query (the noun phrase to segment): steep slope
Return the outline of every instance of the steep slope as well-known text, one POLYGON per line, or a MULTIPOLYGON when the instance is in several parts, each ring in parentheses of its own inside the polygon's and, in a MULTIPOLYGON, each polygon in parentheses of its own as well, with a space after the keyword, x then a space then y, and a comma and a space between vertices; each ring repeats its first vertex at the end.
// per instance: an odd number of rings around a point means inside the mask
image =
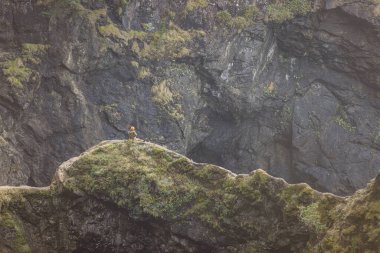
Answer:
POLYGON ((285 2, 211 0, 207 1, 133 0, 129 1, 107 0, 3 0, 0 4, 0 131, 0 185, 48 185, 57 165, 104 139, 125 139, 127 124, 136 124, 141 137, 167 146, 198 161, 214 163, 240 173, 248 173, 258 167, 292 182, 307 182, 319 190, 346 194, 364 186, 380 170, 379 51, 379 10, 375 1, 309 1, 294 0, 285 2))
POLYGON ((195 163, 185 157, 157 145, 144 142, 118 141, 106 141, 96 146, 80 156, 72 159, 61 165, 50 188, 0 188, 0 249, 2 253, 29 252, 82 252, 262 252, 377 252, 380 246, 380 232, 378 228, 380 217, 380 177, 352 197, 344 198, 317 192, 305 184, 289 185, 282 179, 271 177, 260 169, 248 175, 237 175, 218 166, 195 163))

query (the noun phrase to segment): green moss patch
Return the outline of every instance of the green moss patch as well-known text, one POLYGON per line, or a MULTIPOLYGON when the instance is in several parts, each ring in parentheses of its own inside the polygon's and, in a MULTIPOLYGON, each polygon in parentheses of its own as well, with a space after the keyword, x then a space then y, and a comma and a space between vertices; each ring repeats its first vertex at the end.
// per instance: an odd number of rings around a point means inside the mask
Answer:
POLYGON ((239 32, 241 31, 250 25, 252 21, 251 19, 247 19, 243 16, 236 16, 234 17, 226 10, 222 11, 219 11, 216 16, 217 20, 222 24, 228 28, 231 29, 235 29, 239 32))
POLYGON ((291 185, 283 190, 280 194, 281 198, 284 202, 286 205, 286 210, 289 212, 298 212, 300 208, 300 207, 304 207, 309 205, 313 203, 318 197, 315 191, 306 184, 299 184, 295 185, 291 185))
POLYGON ((313 203, 305 207, 301 207, 300 210, 300 216, 304 223, 311 227, 319 232, 323 232, 327 229, 326 225, 322 223, 321 214, 318 203, 313 203))
POLYGON ((228 10, 217 11, 216 18, 219 22, 219 23, 228 28, 236 30, 240 32, 249 26, 253 24, 255 20, 258 16, 260 12, 256 5, 247 5, 244 9, 242 15, 232 16, 228 10))
POLYGON ((26 67, 23 61, 19 56, 18 58, 11 60, 9 60, 2 64, 2 70, 8 82, 13 86, 17 88, 22 88, 24 83, 28 82, 30 77, 32 73, 32 71, 30 68, 26 67))
POLYGON ((267 17, 268 21, 271 21, 277 23, 281 23, 294 18, 295 17, 299 15, 305 15, 312 10, 312 1, 308 0, 291 0, 287 1, 277 1, 274 3, 269 5, 268 8, 267 13, 267 17))
POLYGON ((0 213, 0 228, 9 231, 7 236, 10 240, 7 242, 13 251, 11 252, 22 253, 27 253, 31 252, 30 246, 29 245, 25 238, 22 223, 15 215, 9 212, 2 212, 4 213, 0 213))
POLYGON ((1 64, 2 70, 8 82, 14 87, 19 88, 23 88, 24 84, 28 82, 32 75, 35 71, 30 68, 30 64, 36 65, 41 62, 41 58, 45 55, 47 50, 50 47, 47 45, 41 44, 24 43, 22 46, 21 54, 17 57, 6 61, 1 64))
POLYGON ((355 132, 356 128, 356 127, 351 124, 345 117, 338 115, 335 119, 335 123, 336 123, 341 127, 346 130, 350 132, 355 132))
POLYGON ((340 252, 345 253, 358 252, 371 252, 375 253, 379 249, 380 235, 380 230, 379 226, 380 222, 380 200, 373 198, 374 191, 378 191, 371 182, 366 189, 360 190, 351 197, 347 198, 347 204, 343 205, 338 205, 334 212, 340 214, 335 218, 335 222, 333 225, 328 231, 316 248, 322 252, 340 252))
POLYGON ((140 57, 148 59, 165 59, 180 58, 190 55, 190 51, 187 46, 196 38, 201 38, 205 35, 204 32, 196 30, 184 30, 174 24, 175 23, 170 22, 167 28, 164 20, 162 27, 159 31, 151 32, 131 30, 125 31, 113 24, 112 23, 107 25, 98 27, 99 33, 105 37, 108 37, 121 42, 128 46, 130 46, 132 51, 140 57), (141 44, 137 43, 136 40, 142 42, 141 44))
POLYGON ((204 8, 208 6, 208 0, 187 0, 186 6, 185 9, 186 14, 188 12, 194 11, 196 9, 200 8, 204 8))
POLYGON ((48 188, 39 188, 17 187, 9 187, 4 189, 0 189, 0 231, 6 231, 6 246, 10 248, 11 252, 20 253, 27 253, 32 252, 27 239, 27 233, 23 223, 23 217, 30 214, 31 205, 40 208, 51 201, 55 193, 48 188))
POLYGON ((180 121, 184 119, 183 111, 182 106, 179 101, 180 101, 181 95, 177 92, 171 89, 169 80, 163 80, 157 84, 153 85, 151 89, 152 96, 152 100, 162 109, 167 112, 169 116, 178 121, 180 121))

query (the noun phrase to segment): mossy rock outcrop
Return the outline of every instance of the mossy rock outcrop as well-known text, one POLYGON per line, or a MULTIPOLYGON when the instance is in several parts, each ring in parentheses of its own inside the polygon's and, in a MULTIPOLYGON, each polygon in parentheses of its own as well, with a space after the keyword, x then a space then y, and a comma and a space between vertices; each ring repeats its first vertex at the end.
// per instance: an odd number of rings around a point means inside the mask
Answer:
POLYGON ((222 252, 377 252, 380 240, 380 232, 377 225, 380 219, 379 178, 351 197, 344 198, 318 192, 304 184, 291 185, 281 179, 272 177, 262 170, 257 170, 248 175, 238 175, 215 165, 194 163, 187 158, 160 146, 142 141, 106 141, 61 165, 50 188, 0 188, 0 251, 5 253, 12 252, 222 252))

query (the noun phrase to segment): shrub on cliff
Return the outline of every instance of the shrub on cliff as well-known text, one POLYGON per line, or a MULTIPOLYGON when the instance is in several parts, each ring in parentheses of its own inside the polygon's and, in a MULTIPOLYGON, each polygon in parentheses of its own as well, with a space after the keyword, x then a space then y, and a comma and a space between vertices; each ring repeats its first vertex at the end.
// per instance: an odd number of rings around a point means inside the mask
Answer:
POLYGON ((309 0, 291 0, 289 1, 281 2, 277 2, 268 6, 267 16, 267 20, 272 21, 277 23, 281 23, 285 21, 293 18, 298 15, 304 15, 311 11, 312 9, 312 2, 309 0))

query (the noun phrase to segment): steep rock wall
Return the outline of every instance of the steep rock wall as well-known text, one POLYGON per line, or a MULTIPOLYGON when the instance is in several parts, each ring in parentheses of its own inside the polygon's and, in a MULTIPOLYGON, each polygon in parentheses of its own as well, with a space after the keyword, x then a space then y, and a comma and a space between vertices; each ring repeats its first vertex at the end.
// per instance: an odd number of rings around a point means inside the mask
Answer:
POLYGON ((136 125, 141 137, 165 145, 198 161, 214 163, 239 172, 248 172, 258 167, 292 182, 307 182, 320 190, 346 194, 364 186, 380 170, 378 89, 379 82, 378 27, 377 4, 366 1, 345 2, 333 1, 317 1, 313 3, 313 12, 281 22, 267 13, 271 3, 239 1, 131 1, 125 5, 120 1, 43 1, 8 1, 1 2, 0 43, 2 68, 0 104, 2 132, 1 145, 1 184, 48 185, 58 164, 105 138, 125 138, 128 123, 136 125), (251 8, 255 3, 259 9, 251 8))

